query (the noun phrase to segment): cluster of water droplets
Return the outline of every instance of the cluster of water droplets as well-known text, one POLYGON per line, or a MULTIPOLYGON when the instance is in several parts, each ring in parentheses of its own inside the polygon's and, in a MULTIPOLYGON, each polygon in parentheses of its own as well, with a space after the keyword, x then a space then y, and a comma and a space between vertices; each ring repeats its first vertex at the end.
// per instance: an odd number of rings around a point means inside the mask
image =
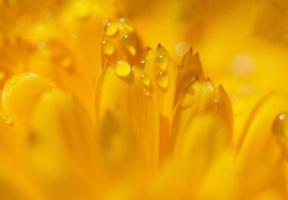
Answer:
MULTIPOLYGON (((156 67, 158 72, 156 79, 157 81, 157 85, 162 89, 167 89, 169 84, 168 70, 169 62, 169 57, 162 52, 160 52, 156 59, 155 64, 156 67)), ((164 47, 160 47, 158 48, 162 48, 164 47)))
MULTIPOLYGON (((132 27, 128 24, 124 18, 119 19, 121 20, 115 21, 110 20, 105 22, 104 26, 103 39, 101 42, 102 50, 102 61, 104 67, 111 67, 116 75, 120 78, 126 80, 131 80, 127 78, 132 76, 137 79, 140 79, 144 95, 150 97, 154 89, 163 92, 167 91, 171 83, 173 86, 172 76, 177 80, 178 73, 183 68, 174 66, 168 52, 160 45, 154 49, 148 48, 144 49, 137 35, 132 27), (135 68, 139 69, 136 73, 140 72, 140 75, 134 76, 136 72, 135 68)), ((188 107, 192 104, 194 92, 193 87, 193 83, 192 86, 185 88, 184 94, 182 97, 183 107, 188 107)), ((184 66, 188 68, 192 66, 184 66)))
POLYGON ((156 50, 148 49, 144 50, 137 35, 132 27, 126 23, 125 19, 122 18, 118 21, 107 21, 104 26, 104 30, 103 39, 101 45, 102 45, 103 65, 106 66, 113 67, 115 73, 118 77, 123 78, 128 78, 133 72, 133 68, 137 67, 141 70, 140 79, 142 83, 143 89, 145 96, 150 96, 153 86, 152 82, 156 82, 159 88, 163 90, 167 89, 169 84, 168 71, 170 63, 170 59, 167 52, 160 44, 156 50), (152 58, 146 55, 153 53, 152 58))
POLYGON ((132 71, 132 67, 136 62, 136 61, 139 56, 140 52, 139 48, 140 44, 139 45, 139 40, 132 27, 127 24, 125 19, 123 17, 118 21, 110 21, 105 22, 104 27, 103 40, 101 41, 104 66, 109 65, 113 67, 116 75, 122 78, 126 78, 130 76, 132 71))

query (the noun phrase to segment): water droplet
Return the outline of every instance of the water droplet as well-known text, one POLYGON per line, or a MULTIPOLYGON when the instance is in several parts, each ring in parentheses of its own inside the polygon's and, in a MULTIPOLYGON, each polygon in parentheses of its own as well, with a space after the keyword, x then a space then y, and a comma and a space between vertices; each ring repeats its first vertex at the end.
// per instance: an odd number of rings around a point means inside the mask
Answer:
POLYGON ((151 95, 151 90, 148 88, 144 87, 143 90, 144 95, 148 97, 151 95))
POLYGON ((145 96, 150 96, 151 94, 152 87, 151 86, 151 81, 149 77, 145 74, 143 73, 141 76, 141 81, 143 85, 143 91, 145 96))
POLYGON ((112 42, 107 40, 103 40, 102 42, 102 46, 103 52, 105 55, 112 55, 115 51, 115 50, 114 46, 112 42))
POLYGON ((111 36, 109 37, 116 35, 117 31, 118 33, 118 28, 117 24, 116 24, 112 22, 109 21, 105 23, 104 31, 106 36, 111 36))
POLYGON ((166 72, 168 68, 169 62, 168 58, 167 57, 163 55, 159 55, 157 58, 156 63, 156 67, 163 72, 166 72))
POLYGON ((151 82, 149 78, 146 74, 142 74, 141 77, 142 82, 145 87, 150 87, 151 82))
POLYGON ((12 118, 6 115, 2 115, 1 118, 2 121, 6 124, 10 126, 14 125, 13 124, 13 122, 12 118))
POLYGON ((282 113, 280 114, 275 118, 273 123, 272 130, 274 135, 281 138, 285 138, 285 140, 288 136, 287 133, 288 135, 288 120, 287 115, 286 113, 282 113))
POLYGON ((140 66, 141 68, 145 68, 146 62, 145 60, 141 60, 140 62, 140 66))
POLYGON ((189 107, 193 104, 194 98, 194 89, 193 87, 189 87, 185 92, 185 93, 181 99, 180 102, 180 107, 184 109, 189 107))
POLYGON ((123 38, 124 44, 129 53, 133 56, 135 56, 137 52, 136 53, 136 49, 137 41, 135 35, 131 34, 125 34, 123 38))
POLYGON ((131 71, 131 67, 129 63, 125 60, 121 60, 117 61, 117 62, 115 66, 115 73, 120 77, 128 77, 130 75, 131 71))
POLYGON ((133 27, 126 23, 126 19, 124 18, 120 18, 120 20, 119 20, 121 24, 121 28, 128 32, 133 32, 133 30, 134 32, 133 27))
POLYGON ((169 83, 169 79, 167 75, 168 74, 162 73, 164 72, 159 72, 158 76, 157 77, 157 83, 160 88, 165 89, 168 87, 169 83))

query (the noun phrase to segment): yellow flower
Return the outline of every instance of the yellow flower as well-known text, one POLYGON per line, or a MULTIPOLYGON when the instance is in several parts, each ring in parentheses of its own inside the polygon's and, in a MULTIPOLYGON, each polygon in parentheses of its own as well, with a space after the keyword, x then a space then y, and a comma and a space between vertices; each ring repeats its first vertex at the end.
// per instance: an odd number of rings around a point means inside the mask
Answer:
POLYGON ((287 16, 287 3, 283 1, 226 1, 198 0, 186 1, 142 0, 138 1, 124 0, 113 1, 87 0, 51 0, 38 2, 33 0, 17 1, 0 1, 0 86, 1 90, 0 151, 0 199, 8 200, 93 199, 108 200, 123 199, 132 200, 155 199, 243 200, 288 199, 287 137, 288 119, 287 103, 286 70, 284 61, 287 52, 286 41, 287 27, 279 21, 287 16), (200 54, 190 48, 191 43, 200 54), (126 21, 130 19, 135 28, 126 21), (111 18, 105 21, 102 26, 103 18, 111 18), (276 28, 271 30, 273 24, 276 28))

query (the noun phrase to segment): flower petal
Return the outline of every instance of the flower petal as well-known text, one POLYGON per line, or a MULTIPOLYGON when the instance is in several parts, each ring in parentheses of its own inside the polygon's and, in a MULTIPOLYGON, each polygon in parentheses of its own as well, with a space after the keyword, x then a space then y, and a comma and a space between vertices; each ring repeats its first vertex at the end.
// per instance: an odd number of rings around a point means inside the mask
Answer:
POLYGON ((6 83, 4 89, 3 88, 2 101, 3 109, 6 114, 10 116, 15 123, 25 126, 29 126, 29 121, 31 118, 31 113, 33 113, 33 110, 37 101, 45 91, 52 89, 54 86, 50 81, 33 73, 22 73, 14 76, 6 83))

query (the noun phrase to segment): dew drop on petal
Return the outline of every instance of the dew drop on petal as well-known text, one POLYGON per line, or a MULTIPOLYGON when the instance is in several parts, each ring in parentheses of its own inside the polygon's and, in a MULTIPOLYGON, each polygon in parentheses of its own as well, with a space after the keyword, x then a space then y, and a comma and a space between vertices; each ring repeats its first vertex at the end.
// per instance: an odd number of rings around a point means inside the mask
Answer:
POLYGON ((184 109, 189 107, 193 104, 194 98, 194 92, 193 87, 191 87, 187 90, 186 90, 185 94, 183 96, 180 101, 180 107, 184 109))
POLYGON ((142 82, 145 87, 150 87, 151 82, 149 78, 146 74, 142 74, 141 77, 142 82))
POLYGON ((156 60, 156 67, 163 72, 166 72, 168 68, 169 62, 169 61, 167 57, 163 55, 159 55, 156 60))
POLYGON ((157 82, 158 86, 162 89, 167 89, 167 88, 169 84, 169 79, 167 75, 168 74, 162 73, 164 72, 159 72, 158 76, 157 77, 157 82))
POLYGON ((141 68, 145 68, 146 63, 145 60, 141 60, 140 62, 140 66, 141 68))
POLYGON ((143 85, 143 91, 145 96, 150 96, 151 94, 151 88, 152 90, 151 85, 151 81, 147 75, 143 73, 141 76, 141 80, 143 85))
POLYGON ((124 18, 120 18, 120 20, 119 20, 121 24, 121 26, 125 31, 132 32, 134 31, 133 27, 126 23, 126 19, 124 18))
POLYGON ((131 67, 129 63, 125 60, 119 60, 115 65, 115 72, 117 76, 124 78, 129 76, 131 72, 131 67))
POLYGON ((108 22, 105 23, 104 32, 106 36, 111 36, 109 37, 116 35, 117 31, 118 33, 118 28, 117 24, 116 24, 113 22, 108 21, 108 22))
POLYGON ((148 88, 144 87, 143 90, 144 95, 148 97, 151 95, 151 90, 148 88))
POLYGON ((105 55, 111 55, 115 52, 115 48, 112 42, 107 40, 103 40, 102 42, 102 46, 103 52, 105 55))
POLYGON ((287 115, 286 113, 282 113, 278 115, 274 120, 272 128, 273 134, 278 137, 283 138, 288 138, 288 134, 287 136, 288 130, 288 120, 287 115))
POLYGON ((136 49, 137 41, 135 37, 136 36, 134 36, 131 34, 127 34, 123 36, 123 39, 125 47, 132 56, 135 56, 137 52, 136 49))

